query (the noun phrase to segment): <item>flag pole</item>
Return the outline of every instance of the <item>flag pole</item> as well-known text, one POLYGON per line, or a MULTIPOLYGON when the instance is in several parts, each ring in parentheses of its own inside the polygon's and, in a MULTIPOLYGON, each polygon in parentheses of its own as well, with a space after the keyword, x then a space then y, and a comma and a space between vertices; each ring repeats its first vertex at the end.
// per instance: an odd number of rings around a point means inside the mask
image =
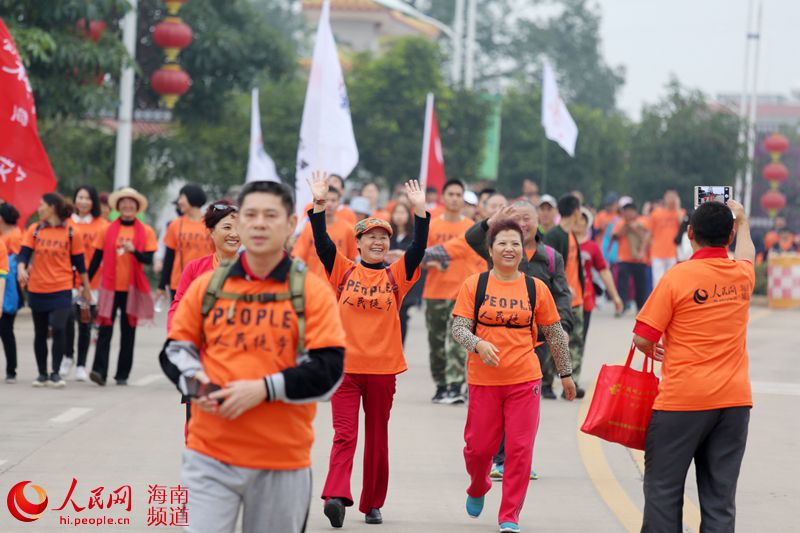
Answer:
POLYGON ((420 184, 423 189, 426 187, 427 183, 428 165, 430 141, 431 129, 431 123, 432 111, 434 103, 434 97, 433 93, 427 93, 426 100, 424 126, 422 149, 419 179, 420 184))
POLYGON ((548 140, 546 136, 542 136, 542 184, 541 189, 543 193, 547 193, 547 150, 548 140))

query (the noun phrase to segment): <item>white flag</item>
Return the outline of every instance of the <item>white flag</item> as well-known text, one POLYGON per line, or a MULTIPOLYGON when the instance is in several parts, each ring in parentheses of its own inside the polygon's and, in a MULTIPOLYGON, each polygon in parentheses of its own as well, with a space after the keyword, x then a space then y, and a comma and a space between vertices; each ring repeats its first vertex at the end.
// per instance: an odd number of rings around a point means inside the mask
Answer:
POLYGON ((265 180, 270 181, 281 182, 280 177, 278 176, 274 162, 264 149, 261 129, 259 103, 258 88, 252 90, 251 119, 251 123, 249 156, 246 179, 246 182, 265 180))
POLYGON ((542 123, 547 138, 558 143, 570 156, 574 158, 575 147, 578 135, 578 129, 559 93, 554 73, 549 64, 545 59, 543 73, 542 113, 542 123))
POLYGON ((329 20, 329 0, 325 0, 322 7, 316 38, 307 90, 305 98, 297 157, 296 182, 296 208, 300 220, 304 217, 303 208, 313 200, 306 180, 316 170, 337 174, 346 178, 358 163, 358 152, 352 126, 348 96, 329 20))

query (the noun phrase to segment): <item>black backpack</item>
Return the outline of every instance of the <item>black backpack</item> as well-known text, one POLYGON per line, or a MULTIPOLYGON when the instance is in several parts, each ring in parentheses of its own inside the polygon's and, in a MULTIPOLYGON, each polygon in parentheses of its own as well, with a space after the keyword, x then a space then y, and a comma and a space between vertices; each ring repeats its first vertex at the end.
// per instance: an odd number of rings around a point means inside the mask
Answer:
MULTIPOLYGON (((479 315, 480 309, 485 300, 490 272, 486 271, 479 275, 475 298, 474 310, 473 335, 479 323, 479 315)), ((489 327, 505 327, 514 329, 521 328, 530 328, 533 324, 536 299, 536 291, 534 279, 527 275, 523 274, 525 281, 531 312, 531 323, 524 325, 504 325, 480 324, 489 327)))

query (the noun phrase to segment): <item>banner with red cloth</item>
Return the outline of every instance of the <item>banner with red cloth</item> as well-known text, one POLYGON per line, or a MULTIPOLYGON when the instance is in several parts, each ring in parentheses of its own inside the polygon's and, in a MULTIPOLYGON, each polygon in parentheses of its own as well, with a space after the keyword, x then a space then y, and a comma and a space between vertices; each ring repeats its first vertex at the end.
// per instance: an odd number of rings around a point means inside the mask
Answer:
POLYGON ((446 178, 442 145, 434 107, 434 98, 432 93, 427 94, 423 141, 421 167, 419 179, 422 187, 433 187, 441 194, 446 178))
POLYGON ((2 19, 0 19, 0 198, 16 207, 20 214, 19 225, 25 227, 29 217, 36 211, 43 194, 54 191, 56 187, 56 179, 47 155, 39 138, 36 117, 36 111, 32 90, 26 71, 11 35, 2 19))

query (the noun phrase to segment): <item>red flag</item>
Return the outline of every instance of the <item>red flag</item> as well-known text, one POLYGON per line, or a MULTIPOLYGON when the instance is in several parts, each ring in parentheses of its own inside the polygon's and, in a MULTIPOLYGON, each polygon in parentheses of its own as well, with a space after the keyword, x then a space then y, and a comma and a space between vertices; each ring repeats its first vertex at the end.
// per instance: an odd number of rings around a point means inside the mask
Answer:
POLYGON ((36 211, 42 195, 56 189, 56 179, 47 155, 39 138, 37 125, 34 99, 26 71, 13 40, 4 22, 0 18, 0 133, 0 198, 14 205, 20 213, 19 224, 24 227, 32 213, 36 211))
POLYGON ((434 187, 440 194, 446 181, 445 169, 442 146, 439 130, 434 107, 434 99, 433 94, 428 93, 426 102, 425 123, 424 130, 420 176, 420 182, 423 187, 434 187))

